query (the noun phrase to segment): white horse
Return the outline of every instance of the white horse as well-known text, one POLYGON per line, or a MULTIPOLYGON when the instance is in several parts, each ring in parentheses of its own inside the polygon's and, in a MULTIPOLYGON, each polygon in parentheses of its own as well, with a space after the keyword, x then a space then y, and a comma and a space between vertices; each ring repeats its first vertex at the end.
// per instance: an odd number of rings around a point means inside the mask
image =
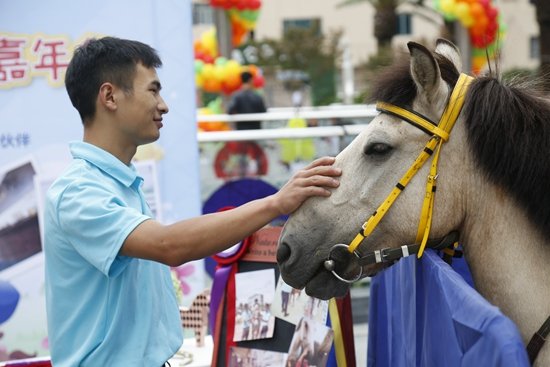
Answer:
MULTIPOLYGON (((346 253, 359 256, 384 248, 398 249, 405 244, 419 243, 429 234, 430 240, 442 238, 452 231, 457 231, 477 290, 516 324, 526 344, 550 315, 550 138, 550 104, 528 84, 506 85, 494 76, 483 76, 466 82, 469 86, 458 92, 460 98, 465 96, 464 105, 451 132, 417 126, 429 120, 438 122, 448 104, 456 100, 451 94, 459 77, 461 68, 459 50, 449 41, 439 39, 434 53, 416 43, 409 43, 410 57, 381 75, 374 91, 374 97, 382 111, 349 146, 338 155, 335 164, 344 170, 338 187, 329 198, 311 198, 289 218, 280 239, 277 257, 284 281, 295 288, 305 288, 307 294, 323 299, 345 296, 350 286, 330 272, 338 260, 331 260, 334 244, 348 244, 346 253), (426 164, 409 169, 430 138, 436 140, 434 153, 426 159, 426 164), (437 178, 437 194, 433 202, 423 201, 432 188, 426 184, 429 175, 437 178), (436 175, 433 165, 441 147, 436 175), (406 122, 407 112, 400 107, 413 112, 406 122), (415 176, 403 179, 406 171, 415 176), (368 220, 365 230, 360 227, 368 220)), ((550 343, 545 343, 536 360, 537 366, 550 366, 550 343)), ((374 262, 362 267, 362 275, 372 275, 388 264, 374 262)), ((350 277, 350 265, 339 269, 342 278, 350 277)))

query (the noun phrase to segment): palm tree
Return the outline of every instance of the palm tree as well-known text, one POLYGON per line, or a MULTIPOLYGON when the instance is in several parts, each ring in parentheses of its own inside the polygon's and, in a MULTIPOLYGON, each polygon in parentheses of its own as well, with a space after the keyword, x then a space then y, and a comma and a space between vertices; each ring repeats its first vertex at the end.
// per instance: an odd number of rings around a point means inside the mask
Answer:
POLYGON ((374 35, 377 40, 378 49, 384 48, 390 45, 392 39, 397 32, 398 17, 397 16, 396 9, 398 5, 406 1, 407 0, 346 0, 337 5, 339 7, 353 5, 359 3, 369 2, 375 9, 374 24, 374 35))

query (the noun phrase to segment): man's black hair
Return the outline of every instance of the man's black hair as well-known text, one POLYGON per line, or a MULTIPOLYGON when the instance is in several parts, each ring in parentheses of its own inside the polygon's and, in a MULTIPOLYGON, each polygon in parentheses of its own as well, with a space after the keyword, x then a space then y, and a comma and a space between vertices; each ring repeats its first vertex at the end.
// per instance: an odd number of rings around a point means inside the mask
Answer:
POLYGON ((251 81, 253 77, 253 76, 250 72, 246 71, 245 71, 240 74, 241 79, 242 83, 247 83, 251 81))
POLYGON ((89 39, 76 49, 66 71, 65 83, 68 94, 73 105, 78 111, 83 122, 94 117, 96 110, 95 104, 100 87, 104 82, 109 82, 121 88, 127 93, 131 93, 137 65, 139 63, 148 68, 157 68, 163 65, 155 49, 141 42, 111 37, 106 37, 98 39, 89 39))

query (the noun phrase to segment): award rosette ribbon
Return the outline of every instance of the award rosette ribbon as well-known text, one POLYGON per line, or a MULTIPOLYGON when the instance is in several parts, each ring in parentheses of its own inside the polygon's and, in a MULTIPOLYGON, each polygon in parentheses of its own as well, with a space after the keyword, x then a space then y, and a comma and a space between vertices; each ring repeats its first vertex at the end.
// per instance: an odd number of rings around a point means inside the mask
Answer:
MULTIPOLYGON (((252 237, 247 237, 243 241, 224 251, 212 256, 217 264, 213 281, 211 294, 209 318, 209 325, 212 332, 214 343, 214 350, 213 354, 212 365, 216 365, 218 357, 219 346, 222 341, 221 334, 224 304, 226 305, 226 334, 225 343, 226 361, 231 347, 236 345, 233 339, 236 313, 235 312, 235 275, 238 270, 238 261, 246 254, 252 237)), ((234 207, 224 207, 217 211, 231 210, 234 207)))

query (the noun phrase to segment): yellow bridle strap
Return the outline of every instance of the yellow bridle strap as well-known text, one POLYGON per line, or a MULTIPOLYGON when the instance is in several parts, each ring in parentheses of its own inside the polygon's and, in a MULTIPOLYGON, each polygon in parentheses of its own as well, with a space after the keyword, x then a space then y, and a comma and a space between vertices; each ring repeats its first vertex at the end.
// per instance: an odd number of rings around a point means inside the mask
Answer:
POLYGON ((441 137, 444 141, 448 140, 449 136, 448 132, 445 131, 437 126, 426 118, 419 115, 406 109, 388 103, 382 102, 377 102, 376 107, 377 110, 390 113, 395 115, 401 118, 406 120, 412 124, 437 136, 441 137))
POLYGON ((467 90, 473 78, 465 74, 460 74, 459 78, 451 94, 449 102, 442 115, 438 124, 439 127, 444 130, 450 134, 451 131, 454 125, 463 106, 467 90))
POLYGON ((391 206, 413 177, 420 169, 431 155, 440 140, 438 136, 433 136, 426 144, 424 148, 416 159, 407 171, 402 177, 384 201, 363 225, 363 231, 358 233, 349 246, 349 251, 352 252, 357 248, 365 237, 369 236, 387 212, 391 206))
MULTIPOLYGON (((416 238, 416 243, 421 243, 417 255, 418 259, 422 256, 430 233, 433 215, 434 202, 436 190, 437 170, 439 157, 444 141, 441 141, 438 145, 433 158, 426 184, 426 193, 424 197, 416 238)), ((450 134, 464 103, 466 92, 473 78, 464 74, 461 74, 452 92, 448 103, 438 124, 439 127, 450 134)))
POLYGON ((466 91, 473 78, 464 74, 461 74, 452 93, 448 104, 443 113, 437 127, 427 119, 411 111, 383 102, 377 102, 377 109, 396 115, 425 131, 429 131, 433 134, 418 157, 384 201, 363 225, 362 229, 350 243, 348 248, 349 252, 354 252, 364 239, 371 234, 402 191, 431 155, 435 151, 426 186, 426 193, 423 204, 417 235, 417 242, 421 242, 418 258, 422 255, 430 232, 431 226, 437 175, 437 166, 442 144, 448 140, 449 136, 463 105, 466 91))
POLYGON ((347 365, 346 352, 344 340, 344 336, 342 332, 341 324, 337 305, 336 300, 333 298, 329 300, 329 314, 334 335, 334 345, 335 353, 336 357, 337 367, 346 367, 347 365))

